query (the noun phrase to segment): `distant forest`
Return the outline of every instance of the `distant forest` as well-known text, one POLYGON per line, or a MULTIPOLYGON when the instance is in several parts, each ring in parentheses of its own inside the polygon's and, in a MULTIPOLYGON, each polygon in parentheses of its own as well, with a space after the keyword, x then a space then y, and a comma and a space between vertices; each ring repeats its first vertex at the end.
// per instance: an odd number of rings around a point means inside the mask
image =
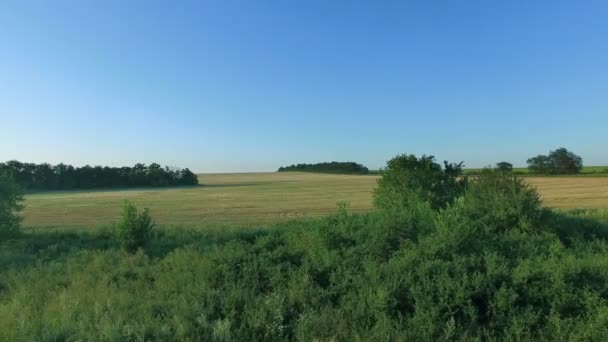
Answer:
POLYGON ((278 168, 278 172, 296 171, 307 172, 329 173, 336 174, 369 174, 368 168, 360 164, 353 162, 323 162, 325 163, 307 164, 300 164, 283 167, 278 168))
POLYGON ((17 183, 26 190, 59 190, 82 189, 128 187, 161 187, 181 185, 198 185, 198 177, 187 168, 183 169, 177 169, 166 167, 162 167, 158 164, 154 163, 147 165, 139 163, 131 167, 114 167, 90 166, 76 167, 64 164, 53 165, 47 164, 24 163, 17 161, 0 162, 0 174, 5 173, 12 175, 17 183))

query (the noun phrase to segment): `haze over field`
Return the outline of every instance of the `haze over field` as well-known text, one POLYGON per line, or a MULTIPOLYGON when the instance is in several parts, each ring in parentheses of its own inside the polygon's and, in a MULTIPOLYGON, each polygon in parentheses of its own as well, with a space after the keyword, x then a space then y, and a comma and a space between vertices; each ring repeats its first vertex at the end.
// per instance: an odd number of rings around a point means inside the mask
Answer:
POLYGON ((523 167, 528 157, 565 145, 580 154, 588 165, 607 165, 605 133, 608 126, 608 69, 606 65, 608 26, 608 4, 604 1, 588 1, 585 6, 573 1, 497 2, 477 1, 438 3, 425 2, 269 1, 181 1, 177 3, 126 1, 77 1, 29 2, 5 0, 0 11, 0 114, 2 125, 0 161, 16 159, 20 161, 121 166, 141 162, 190 168, 197 172, 273 171, 285 164, 352 159, 376 170, 397 153, 435 153, 439 160, 464 161, 468 167, 483 167, 504 159, 523 167))

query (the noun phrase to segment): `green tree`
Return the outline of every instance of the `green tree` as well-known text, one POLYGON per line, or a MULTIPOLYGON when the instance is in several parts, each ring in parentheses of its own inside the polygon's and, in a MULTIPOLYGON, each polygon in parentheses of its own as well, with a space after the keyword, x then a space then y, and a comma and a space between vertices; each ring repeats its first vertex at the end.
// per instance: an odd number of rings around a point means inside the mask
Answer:
POLYGON ((434 156, 423 156, 419 158, 412 154, 402 154, 388 161, 387 166, 382 172, 382 176, 374 193, 374 203, 376 207, 385 208, 405 206, 414 198, 428 202, 435 209, 444 207, 464 191, 467 180, 462 174, 463 163, 449 163, 444 160, 444 167, 435 162, 434 156))
POLYGON ((13 236, 19 232, 21 220, 20 212, 23 208, 22 202, 23 200, 23 193, 21 189, 14 180, 13 176, 7 173, 0 173, 0 237, 13 236))
POLYGON ((583 167, 582 158, 567 149, 562 147, 550 152, 549 155, 554 173, 561 174, 576 174, 580 172, 583 167))
POLYGON ((527 161, 530 172, 540 174, 578 174, 583 168, 582 158, 562 147, 554 151, 550 151, 549 155, 540 155, 528 159, 527 161))
POLYGON ((513 166, 511 163, 504 161, 496 163, 496 169, 500 171, 506 172, 510 172, 513 170, 513 166))

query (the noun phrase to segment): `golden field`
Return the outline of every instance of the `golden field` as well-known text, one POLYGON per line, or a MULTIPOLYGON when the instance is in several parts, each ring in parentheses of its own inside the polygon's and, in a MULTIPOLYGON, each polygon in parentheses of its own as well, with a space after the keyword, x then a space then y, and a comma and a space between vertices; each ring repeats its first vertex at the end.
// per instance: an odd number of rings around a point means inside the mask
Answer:
MULTIPOLYGON (((201 227, 232 225, 264 225, 301 217, 317 217, 331 213, 339 202, 348 202, 352 211, 364 211, 372 208, 372 194, 378 176, 338 175, 289 172, 281 173, 205 174, 198 175, 202 186, 179 188, 108 190, 52 192, 26 195, 24 225, 28 227, 91 227, 110 224, 117 219, 123 200, 130 200, 142 207, 148 207, 157 223, 163 225, 185 225, 201 227)), ((538 189, 546 206, 563 209, 582 208, 608 208, 608 177, 526 177, 527 181, 538 189)))

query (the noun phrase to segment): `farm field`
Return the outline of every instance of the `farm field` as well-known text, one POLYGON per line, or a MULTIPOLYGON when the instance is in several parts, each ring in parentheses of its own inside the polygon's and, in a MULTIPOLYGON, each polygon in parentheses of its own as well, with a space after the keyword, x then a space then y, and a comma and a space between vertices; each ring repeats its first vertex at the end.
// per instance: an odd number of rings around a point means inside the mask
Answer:
MULTIPOLYGON (((157 223, 163 225, 185 225, 198 227, 241 226, 264 225, 301 217, 314 217, 323 216, 335 211, 338 202, 348 202, 352 211, 366 211, 372 207, 372 192, 376 185, 377 176, 336 175, 292 172, 280 173, 206 174, 198 175, 202 186, 178 188, 78 191, 52 192, 26 195, 24 218, 24 227, 54 227, 88 228, 112 223, 117 219, 123 201, 127 199, 142 207, 148 207, 157 223)), ((546 206, 562 209, 585 208, 608 208, 608 177, 526 177, 526 181, 537 187, 546 206)))
MULTIPOLYGON (((583 168, 579 174, 575 175, 570 175, 567 177, 574 177, 597 176, 608 176, 608 166, 583 166, 583 168)), ((514 172, 525 175, 530 173, 528 167, 520 167, 518 168, 513 168, 514 172)), ((476 174, 482 171, 482 168, 468 168, 463 170, 465 174, 476 174)), ((534 175, 534 177, 538 177, 538 175, 534 175)), ((548 177, 554 177, 553 175, 548 177)))

